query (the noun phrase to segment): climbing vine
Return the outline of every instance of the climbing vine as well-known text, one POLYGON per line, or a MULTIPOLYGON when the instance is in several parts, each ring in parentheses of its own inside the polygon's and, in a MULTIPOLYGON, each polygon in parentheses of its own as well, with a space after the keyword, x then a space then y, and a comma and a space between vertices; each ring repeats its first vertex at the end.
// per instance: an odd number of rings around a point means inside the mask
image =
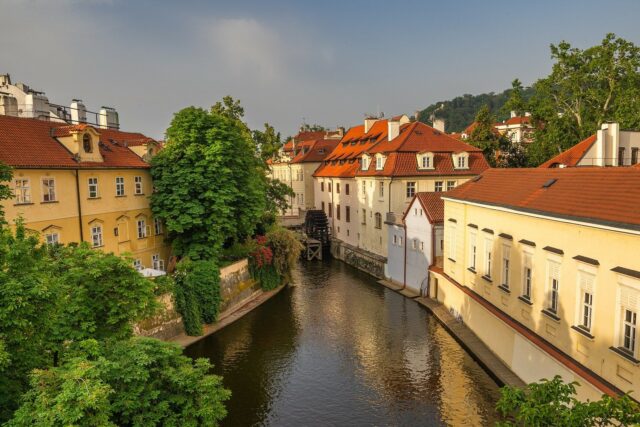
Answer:
POLYGON ((175 276, 174 295, 176 308, 182 317, 184 328, 187 335, 195 336, 202 335, 202 323, 209 324, 215 322, 218 316, 221 302, 221 298, 219 269, 216 262, 211 260, 207 261, 200 260, 195 261, 185 258, 178 264, 175 276))

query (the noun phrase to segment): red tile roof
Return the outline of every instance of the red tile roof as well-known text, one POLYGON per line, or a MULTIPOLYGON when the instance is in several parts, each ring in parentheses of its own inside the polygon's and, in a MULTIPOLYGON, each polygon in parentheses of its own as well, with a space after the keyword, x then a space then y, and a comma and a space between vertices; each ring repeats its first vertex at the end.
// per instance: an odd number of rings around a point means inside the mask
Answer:
MULTIPOLYGON (((444 221, 444 202, 441 197, 444 194, 441 192, 417 192, 409 206, 413 205, 413 200, 417 199, 423 208, 431 224, 432 223, 439 223, 444 221)), ((405 218, 409 211, 404 213, 403 219, 405 218)))
POLYGON ((570 167, 577 166, 579 162, 596 141, 598 135, 594 134, 565 151, 540 165, 539 168, 552 168, 557 167, 561 164, 570 167))
POLYGON ((483 173, 478 181, 472 180, 444 194, 442 197, 504 207, 523 212, 545 214, 556 217, 637 230, 640 230, 640 206, 637 202, 640 198, 640 170, 636 168, 537 168, 533 169, 490 169, 483 173), (546 188, 542 187, 546 183, 552 184, 546 188))
POLYGON ((291 161, 291 163, 297 163, 320 162, 330 155, 340 141, 333 139, 320 139, 318 140, 301 142, 301 148, 298 152, 298 145, 296 148, 297 153, 291 161))
POLYGON ((71 131, 84 130, 89 125, 68 125, 62 123, 6 116, 0 116, 0 161, 14 167, 33 168, 150 168, 149 164, 145 162, 126 146, 134 145, 143 140, 147 141, 152 140, 140 133, 121 132, 117 130, 93 128, 100 134, 100 152, 105 162, 78 162, 70 151, 55 138, 70 135, 71 131))
POLYGON ((496 124, 498 125, 511 125, 530 124, 531 122, 531 117, 529 116, 517 116, 515 117, 511 117, 505 121, 501 123, 496 124))

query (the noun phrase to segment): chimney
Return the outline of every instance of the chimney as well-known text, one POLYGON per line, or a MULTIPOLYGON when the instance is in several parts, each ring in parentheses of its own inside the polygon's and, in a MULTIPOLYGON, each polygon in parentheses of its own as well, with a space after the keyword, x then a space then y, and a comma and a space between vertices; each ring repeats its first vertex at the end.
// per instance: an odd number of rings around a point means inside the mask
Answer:
POLYGON ((9 73, 0 75, 0 86, 7 86, 11 85, 11 79, 9 73))
POLYGON ((113 107, 108 107, 102 106, 99 115, 99 127, 105 129, 119 129, 119 119, 117 111, 113 107))
POLYGON ((433 121, 433 128, 443 133, 445 133, 445 120, 440 118, 435 118, 433 121))
POLYGON ((73 99, 70 106, 71 114, 71 123, 73 124, 86 123, 87 119, 86 108, 81 99, 73 99))
POLYGON ((420 110, 416 110, 414 114, 414 121, 418 122, 419 120, 420 110))
POLYGON ((378 119, 374 117, 366 117, 364 121, 364 132, 365 134, 368 133, 371 128, 378 119))
POLYGON ((400 122, 398 121, 393 121, 389 120, 388 123, 388 141, 392 141, 394 139, 399 135, 400 131, 400 122))
MULTIPOLYGON (((16 98, 8 94, 0 93, 0 115, 2 115, 18 117, 18 103, 16 98)), ((2 77, 0 75, 0 80, 2 77)))

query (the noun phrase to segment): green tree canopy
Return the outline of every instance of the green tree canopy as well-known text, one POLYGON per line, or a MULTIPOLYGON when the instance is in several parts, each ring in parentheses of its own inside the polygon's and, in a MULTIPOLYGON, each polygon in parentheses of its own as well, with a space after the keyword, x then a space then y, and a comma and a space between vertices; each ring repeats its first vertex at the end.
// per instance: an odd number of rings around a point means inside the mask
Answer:
POLYGON ((31 377, 31 388, 24 396, 22 405, 16 412, 8 426, 59 425, 98 426, 215 426, 227 414, 223 404, 229 397, 230 392, 223 388, 220 377, 209 374, 212 365, 205 359, 192 360, 182 354, 182 349, 177 345, 147 338, 132 338, 127 340, 102 343, 94 340, 84 341, 68 352, 60 366, 36 370, 31 377))
POLYGON ((264 127, 264 131, 256 130, 252 132, 253 139, 257 150, 262 159, 265 161, 272 158, 278 154, 278 152, 282 146, 282 142, 280 133, 275 131, 274 127, 265 122, 264 127))
POLYGON ((594 133, 605 121, 618 121, 623 128, 640 128, 640 49, 633 43, 617 37, 613 34, 607 34, 599 45, 584 49, 575 48, 565 41, 551 47, 551 57, 555 61, 550 75, 537 81, 534 85, 535 92, 530 105, 536 127, 535 140, 531 147, 530 157, 533 165, 537 165, 594 133))
POLYGON ((152 196, 152 207, 154 215, 164 220, 176 254, 194 259, 210 259, 220 250, 225 242, 241 241, 244 237, 252 234, 265 208, 265 168, 262 161, 256 154, 256 148, 247 127, 240 119, 243 111, 238 102, 225 98, 224 102, 216 104, 210 112, 194 107, 185 108, 175 115, 167 132, 168 145, 152 159, 152 174, 156 190, 152 196))
POLYGON ((509 92, 509 96, 502 108, 502 114, 509 115, 513 112, 518 116, 523 116, 528 109, 527 102, 524 97, 524 89, 519 79, 515 79, 512 83, 512 87, 509 92))

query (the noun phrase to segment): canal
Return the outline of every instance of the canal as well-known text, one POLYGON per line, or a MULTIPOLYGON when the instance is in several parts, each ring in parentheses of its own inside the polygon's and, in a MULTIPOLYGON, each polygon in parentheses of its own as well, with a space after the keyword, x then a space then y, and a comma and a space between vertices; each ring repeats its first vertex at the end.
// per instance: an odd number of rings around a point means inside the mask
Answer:
POLYGON ((461 426, 494 424, 495 418, 494 407, 499 395, 499 388, 433 317, 422 306, 376 283, 375 279, 336 260, 301 264, 296 273, 295 283, 238 321, 185 349, 188 356, 209 358, 233 395, 227 403, 228 415, 222 425, 235 426, 270 425, 276 426, 445 425, 461 426))

